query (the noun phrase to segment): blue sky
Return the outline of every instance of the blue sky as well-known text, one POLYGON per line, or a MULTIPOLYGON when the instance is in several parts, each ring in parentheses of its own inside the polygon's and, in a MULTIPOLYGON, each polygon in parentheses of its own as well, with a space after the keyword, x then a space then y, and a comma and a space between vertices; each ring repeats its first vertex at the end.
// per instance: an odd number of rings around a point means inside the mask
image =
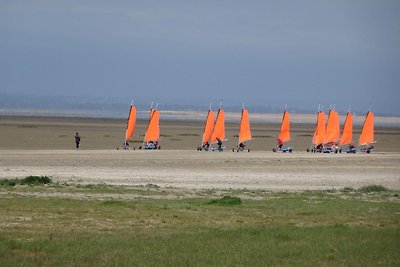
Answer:
POLYGON ((227 104, 238 105, 245 101, 247 105, 290 106, 301 108, 314 108, 320 103, 325 105, 336 104, 338 108, 347 109, 348 104, 359 110, 367 110, 370 103, 376 112, 400 114, 398 106, 400 95, 400 1, 375 0, 255 1, 82 1, 31 1, 1 0, 0 8, 0 93, 27 95, 73 96, 110 98, 121 97, 147 102, 154 100, 161 103, 178 104, 204 104, 221 99, 227 104))

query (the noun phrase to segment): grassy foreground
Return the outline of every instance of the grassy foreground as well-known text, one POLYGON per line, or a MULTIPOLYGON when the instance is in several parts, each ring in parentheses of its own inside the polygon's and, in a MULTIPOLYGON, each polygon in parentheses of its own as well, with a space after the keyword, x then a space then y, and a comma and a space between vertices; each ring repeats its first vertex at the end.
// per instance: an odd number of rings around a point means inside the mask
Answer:
POLYGON ((240 191, 222 192, 222 195, 236 196, 221 198, 215 191, 201 192, 192 198, 188 197, 169 199, 171 194, 158 187, 129 189, 109 186, 75 186, 57 185, 35 186, 20 185, 14 186, 2 185, 0 189, 0 266, 215 266, 400 266, 400 199, 397 192, 355 192, 351 190, 323 192, 286 193, 254 192, 240 191), (140 199, 115 200, 108 197, 110 192, 121 196, 140 195, 140 199), (73 197, 73 192, 83 193, 85 197, 73 197), (56 196, 55 192, 72 194, 56 196), (41 194, 33 195, 26 192, 35 192, 41 194))

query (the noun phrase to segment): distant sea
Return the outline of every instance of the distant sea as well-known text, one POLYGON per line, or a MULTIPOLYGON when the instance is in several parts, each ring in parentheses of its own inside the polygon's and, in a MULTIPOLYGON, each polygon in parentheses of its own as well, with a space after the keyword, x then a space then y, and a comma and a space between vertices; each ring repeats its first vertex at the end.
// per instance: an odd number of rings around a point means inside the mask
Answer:
MULTIPOLYGON (((40 110, 26 110, 0 109, 0 116, 7 116, 58 117, 96 118, 121 119, 126 119, 128 115, 129 105, 125 113, 120 112, 88 111, 87 110, 79 111, 68 110, 62 111, 40 110)), ((160 120, 173 121, 195 121, 204 122, 207 115, 207 111, 186 111, 164 110, 160 110, 160 120)), ((282 119, 282 113, 253 113, 251 111, 249 115, 251 123, 280 123, 282 119)), ((305 124, 313 124, 316 120, 316 114, 301 114, 292 112, 290 115, 292 123, 305 124)), ((400 127, 400 117, 391 117, 375 116, 375 126, 383 126, 400 127)), ((225 112, 225 120, 228 122, 239 123, 241 115, 241 112, 225 112)), ((353 114, 354 125, 362 125, 365 115, 353 114)), ((146 120, 149 116, 149 110, 137 110, 137 118, 146 120)), ((340 119, 341 125, 343 125, 345 118, 345 114, 341 114, 340 119)))
MULTIPOLYGON (((105 118, 126 119, 128 114, 131 100, 99 98, 95 99, 90 98, 37 96, 20 96, 0 94, 0 116, 29 116, 62 117, 99 118, 105 118)), ((205 120, 209 105, 206 104, 199 106, 182 103, 177 105, 169 104, 160 104, 159 107, 161 120, 201 121, 205 120)), ((280 123, 282 118, 283 107, 265 106, 248 106, 251 123, 280 123)), ((316 119, 316 110, 288 107, 292 123, 315 123, 316 119)), ((375 114, 375 125, 400 127, 400 117, 379 114, 375 114)), ((242 106, 224 105, 227 122, 239 122, 240 120, 242 106)), ((142 100, 135 102, 138 119, 148 119, 149 111, 151 105, 149 101, 142 100)), ((366 111, 362 112, 356 110, 352 111, 355 125, 359 125, 363 123, 366 111)), ((343 110, 337 109, 340 115, 341 123, 344 123, 345 117, 347 110, 343 110)), ((214 104, 212 110, 218 111, 218 104, 214 104)), ((323 111, 328 112, 329 107, 324 107, 323 111)), ((153 102, 153 106, 158 105, 153 102)))

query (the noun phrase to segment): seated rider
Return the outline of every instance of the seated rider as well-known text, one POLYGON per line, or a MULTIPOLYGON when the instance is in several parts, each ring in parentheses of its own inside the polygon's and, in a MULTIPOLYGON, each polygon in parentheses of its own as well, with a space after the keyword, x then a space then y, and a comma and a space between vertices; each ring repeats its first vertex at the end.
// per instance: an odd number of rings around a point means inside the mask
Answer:
POLYGON ((128 140, 125 140, 124 144, 123 142, 124 150, 127 150, 129 148, 129 144, 128 140))
POLYGON ((218 150, 220 150, 221 152, 222 148, 222 144, 223 144, 221 140, 218 138, 217 139, 218 150))
POLYGON ((245 149, 245 145, 242 141, 238 146, 239 150, 243 151, 245 149))
POLYGON ((278 145, 277 146, 277 150, 280 151, 282 150, 283 144, 282 140, 279 138, 277 139, 278 145))
POLYGON ((203 149, 208 149, 210 146, 209 142, 206 142, 202 145, 203 149))
POLYGON ((338 145, 335 143, 333 143, 332 148, 332 150, 337 151, 338 149, 338 145))

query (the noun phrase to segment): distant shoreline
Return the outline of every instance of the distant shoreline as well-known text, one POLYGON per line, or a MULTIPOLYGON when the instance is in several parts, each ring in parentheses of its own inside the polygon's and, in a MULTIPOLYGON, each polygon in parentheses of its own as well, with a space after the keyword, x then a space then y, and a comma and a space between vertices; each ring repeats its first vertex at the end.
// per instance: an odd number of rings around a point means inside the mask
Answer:
MULTIPOLYGON (((20 117, 21 118, 54 118, 77 119, 113 120, 125 120, 126 118, 120 116, 116 116, 84 112, 80 113, 75 111, 57 112, 34 110, 10 110, 0 109, 0 118, 20 117)), ((174 121, 201 122, 205 120, 207 111, 186 111, 160 110, 161 120, 170 121, 174 121)), ((282 118, 282 114, 276 113, 250 113, 250 121, 257 124, 268 123, 279 124, 282 118)), ((375 116, 375 126, 396 127, 400 127, 400 117, 379 116, 375 116)), ((303 114, 291 113, 291 123, 296 124, 315 124, 315 114, 303 114)), ((238 123, 240 120, 241 112, 225 112, 225 118, 227 123, 238 123)), ((362 125, 366 114, 353 114, 354 124, 357 125, 362 125)), ((138 120, 147 120, 148 116, 148 110, 138 110, 138 120)), ((343 125, 345 118, 345 114, 340 114, 340 121, 343 125)))

